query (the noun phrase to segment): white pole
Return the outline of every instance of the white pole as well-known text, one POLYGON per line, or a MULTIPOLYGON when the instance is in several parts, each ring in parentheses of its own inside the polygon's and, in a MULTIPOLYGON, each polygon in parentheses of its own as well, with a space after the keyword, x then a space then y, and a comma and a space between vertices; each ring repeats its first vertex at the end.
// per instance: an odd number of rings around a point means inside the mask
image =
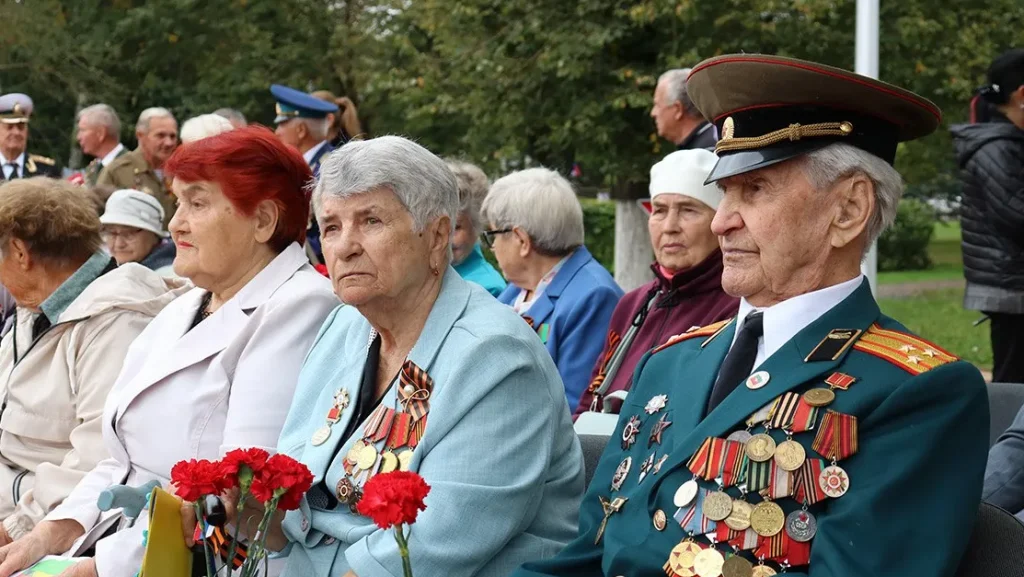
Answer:
MULTIPOLYGON (((855 59, 855 73, 878 79, 879 74, 879 4, 880 0, 856 0, 856 36, 855 59)), ((867 257, 862 265, 862 271, 868 278, 873 294, 877 294, 877 242, 871 248, 867 257)))

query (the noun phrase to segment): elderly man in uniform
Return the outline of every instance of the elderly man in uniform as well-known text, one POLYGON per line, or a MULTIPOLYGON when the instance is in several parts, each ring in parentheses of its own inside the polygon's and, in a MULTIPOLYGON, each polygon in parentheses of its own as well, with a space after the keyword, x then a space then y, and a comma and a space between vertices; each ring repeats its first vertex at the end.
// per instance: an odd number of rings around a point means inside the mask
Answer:
MULTIPOLYGON (((327 115, 339 112, 337 105, 317 98, 307 93, 277 84, 271 86, 271 92, 276 101, 275 133, 281 141, 299 151, 309 165, 315 178, 318 176, 321 159, 335 149, 327 141, 331 120, 327 115)), ((311 219, 307 234, 306 252, 314 266, 324 263, 323 255, 321 250, 319 229, 315 220, 311 219)))
POLYGON ((89 163, 84 172, 85 183, 91 187, 96 185, 102 169, 111 164, 117 158, 129 152, 120 141, 121 123, 116 111, 107 104, 100 103, 86 107, 79 112, 77 126, 77 141, 83 153, 94 157, 93 161, 89 163))
POLYGON ((136 126, 136 135, 139 145, 136 149, 115 159, 101 171, 97 181, 98 186, 114 189, 129 189, 140 190, 157 198, 164 209, 164 224, 165 229, 176 211, 175 201, 164 178, 162 169, 164 164, 178 146, 178 124, 172 113, 165 108, 153 107, 145 110, 140 114, 136 126))
POLYGON ((53 159, 33 154, 26 154, 29 121, 33 110, 33 100, 26 95, 19 93, 11 93, 0 96, 0 167, 2 171, 3 180, 8 180, 38 176, 60 177, 61 171, 53 159))
POLYGON ((710 149, 714 147, 717 134, 714 126, 703 117, 687 93, 686 82, 691 68, 669 70, 660 76, 655 90, 650 115, 655 121, 658 135, 672 142, 679 150, 696 149, 710 149))
POLYGON ((926 136, 940 124, 940 111, 927 100, 899 88, 836 68, 774 56, 726 55, 704 61, 689 75, 688 90, 699 109, 720 127, 719 162, 709 176, 725 193, 711 227, 721 240, 724 262, 723 289, 741 299, 738 317, 677 336, 642 359, 634 386, 582 504, 579 537, 553 559, 525 565, 515 577, 569 575, 767 576, 779 573, 817 577, 937 577, 954 575, 969 539, 979 503, 988 441, 988 403, 984 381, 976 368, 913 334, 880 311, 858 266, 872 242, 894 220, 903 182, 892 166, 898 142, 926 136))

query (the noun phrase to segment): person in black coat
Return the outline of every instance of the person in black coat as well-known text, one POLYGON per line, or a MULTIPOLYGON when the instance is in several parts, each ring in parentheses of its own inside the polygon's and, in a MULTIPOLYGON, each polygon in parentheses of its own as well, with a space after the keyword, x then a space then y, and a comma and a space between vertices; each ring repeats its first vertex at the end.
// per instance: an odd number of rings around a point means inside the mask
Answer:
POLYGON ((655 90, 650 115, 655 122, 658 135, 674 143, 678 150, 699 149, 713 150, 718 139, 718 135, 714 126, 704 118, 687 93, 686 82, 690 72, 690 68, 669 70, 660 76, 655 90))
POLYGON ((988 72, 988 84, 980 88, 972 103, 972 124, 952 126, 952 133, 963 185, 961 214, 963 259, 966 279, 965 308, 985 312, 991 320, 991 337, 994 359, 993 382, 1024 382, 1024 49, 1013 49, 993 60, 988 72))

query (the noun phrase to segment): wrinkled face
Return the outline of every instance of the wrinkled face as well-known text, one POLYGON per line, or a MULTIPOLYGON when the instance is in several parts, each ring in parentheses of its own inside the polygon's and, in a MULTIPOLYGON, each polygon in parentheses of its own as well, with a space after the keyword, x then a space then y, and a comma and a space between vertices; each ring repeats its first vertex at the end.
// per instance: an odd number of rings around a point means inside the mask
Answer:
POLYGON ((471 253, 477 241, 477 237, 476 233, 473 229, 471 217, 464 213, 460 213, 457 221, 452 243, 453 259, 453 265, 461 264, 471 253))
POLYGON ((28 137, 28 123, 18 123, 14 124, 0 123, 0 148, 6 157, 11 161, 15 160, 19 155, 25 151, 28 137))
POLYGON ((529 257, 532 252, 528 246, 528 235, 521 229, 514 227, 506 227, 498 228, 491 222, 489 230, 494 231, 499 230, 504 231, 493 235, 491 248, 503 275, 510 283, 514 283, 521 288, 531 290, 534 288, 526 285, 529 281, 525 274, 529 257))
POLYGON ((153 163, 153 168, 161 168, 174 151, 178 144, 177 123, 172 117, 157 117, 150 120, 148 133, 137 133, 139 144, 147 158, 153 163))
POLYGON ((117 225, 104 225, 101 234, 109 252, 115 259, 118 265, 133 262, 140 262, 150 253, 160 240, 158 236, 150 231, 129 226, 117 225))
POLYGON ((100 145, 101 145, 106 137, 106 129, 99 125, 90 123, 87 118, 81 118, 77 125, 77 141, 82 152, 91 156, 96 156, 100 145))
POLYGON ((654 120, 657 128, 658 135, 669 140, 673 140, 677 135, 679 131, 678 125, 683 117, 683 112, 681 103, 677 102, 668 102, 667 91, 664 83, 658 83, 654 95, 653 104, 650 115, 654 120))
POLYGON ((172 190, 178 200, 178 207, 168 226, 177 250, 173 267, 176 274, 190 279, 196 285, 208 289, 224 285, 228 279, 239 276, 238 269, 245 263, 249 263, 261 244, 257 239, 258 217, 243 215, 223 194, 219 185, 212 182, 187 183, 175 178, 172 184, 172 190))
POLYGON ((294 118, 277 124, 274 132, 283 143, 298 150, 303 138, 300 127, 304 127, 303 123, 294 118))
POLYGON ((651 240, 656 259, 659 265, 674 272, 683 272, 701 263, 718 248, 718 239, 711 230, 711 222, 715 215, 715 211, 702 202, 691 197, 680 194, 669 193, 656 196, 652 200, 652 211, 648 223, 651 240))
POLYGON ((719 181, 724 197, 712 222, 712 230, 718 235, 723 253, 723 289, 732 296, 747 298, 755 306, 765 306, 806 292, 826 273, 827 261, 832 248, 830 242, 830 227, 836 211, 831 193, 815 190, 806 176, 799 160, 792 160, 719 181))
POLYGON ((416 297, 417 291, 426 285, 434 265, 443 274, 450 237, 450 223, 446 216, 428 223, 423 231, 417 232, 412 216, 392 191, 381 188, 343 198, 327 197, 322 201, 317 216, 321 232, 321 246, 336 294, 342 302, 358 307, 369 307, 416 297))

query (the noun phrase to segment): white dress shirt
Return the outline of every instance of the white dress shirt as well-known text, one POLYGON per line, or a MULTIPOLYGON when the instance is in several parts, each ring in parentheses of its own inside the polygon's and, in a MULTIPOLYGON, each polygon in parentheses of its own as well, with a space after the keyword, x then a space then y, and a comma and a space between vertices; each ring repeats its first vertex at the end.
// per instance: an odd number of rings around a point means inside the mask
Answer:
POLYGON ((733 345, 749 313, 757 311, 762 311, 764 332, 758 343, 758 349, 754 366, 757 367, 805 328, 851 295, 862 283, 868 280, 862 275, 848 281, 822 289, 791 298, 767 308, 759 309, 748 303, 746 299, 741 299, 738 311, 738 323, 733 340, 733 345))
POLYGON ((120 143, 100 160, 102 166, 105 167, 109 165, 125 147, 120 143))
POLYGON ((327 142, 325 139, 308 150, 302 154, 308 165, 312 162, 319 150, 327 144, 327 142))
MULTIPOLYGON (((4 157, 2 153, 0 153, 0 166, 2 166, 3 174, 5 179, 11 179, 11 172, 15 169, 9 165, 10 161, 4 157)), ((25 154, 23 151, 13 162, 17 165, 18 173, 16 176, 23 177, 24 173, 25 154)))

